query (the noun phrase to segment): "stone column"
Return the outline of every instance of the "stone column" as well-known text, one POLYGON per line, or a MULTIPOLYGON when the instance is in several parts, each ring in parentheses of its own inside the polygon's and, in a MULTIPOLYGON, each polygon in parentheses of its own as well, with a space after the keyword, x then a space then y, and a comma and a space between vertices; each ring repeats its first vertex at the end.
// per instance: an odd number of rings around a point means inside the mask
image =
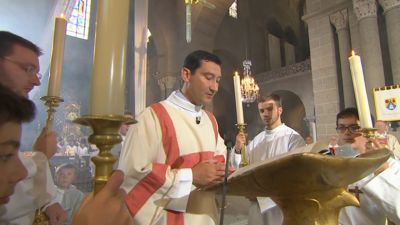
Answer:
POLYGON ((158 77, 158 85, 160 86, 161 94, 161 99, 166 99, 174 90, 177 79, 176 76, 171 75, 167 75, 167 76, 158 77))
POLYGON ((355 105, 354 91, 349 64, 348 55, 349 57, 351 51, 350 42, 348 22, 348 18, 347 9, 345 9, 330 15, 330 20, 336 29, 338 37, 339 50, 341 70, 343 91, 344 99, 344 103, 345 107, 354 107, 355 105))
POLYGON ((379 0, 380 5, 383 6, 386 23, 386 28, 388 36, 388 40, 390 57, 394 84, 400 84, 400 44, 399 46, 400 40, 400 0, 379 0))
POLYGON ((373 94, 373 87, 381 87, 385 85, 383 64, 381 50, 378 26, 377 19, 377 4, 375 0, 353 0, 354 11, 358 20, 359 25, 360 37, 361 54, 366 84, 366 88, 370 107, 372 113, 375 114, 375 110, 373 94))
POLYGON ((135 22, 134 29, 134 65, 135 103, 135 115, 139 114, 144 110, 146 106, 146 102, 147 70, 147 38, 148 16, 148 0, 142 0, 140 1, 134 1, 135 6, 134 11, 135 22))

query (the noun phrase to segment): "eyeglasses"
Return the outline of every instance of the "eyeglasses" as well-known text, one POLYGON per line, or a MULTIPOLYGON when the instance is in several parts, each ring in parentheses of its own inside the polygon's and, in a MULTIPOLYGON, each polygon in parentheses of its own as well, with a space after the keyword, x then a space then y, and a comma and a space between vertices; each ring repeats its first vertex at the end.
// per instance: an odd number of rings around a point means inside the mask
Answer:
POLYGON ((361 128, 359 125, 355 124, 347 126, 338 126, 336 129, 337 132, 341 133, 345 133, 347 129, 348 130, 350 131, 348 132, 354 133, 359 132, 361 128))
POLYGON ((15 65, 17 65, 20 69, 24 70, 27 74, 35 76, 40 80, 41 80, 42 76, 42 74, 38 72, 36 67, 31 65, 26 64, 21 62, 16 61, 7 57, 1 57, 1 58, 6 60, 14 64, 15 65))

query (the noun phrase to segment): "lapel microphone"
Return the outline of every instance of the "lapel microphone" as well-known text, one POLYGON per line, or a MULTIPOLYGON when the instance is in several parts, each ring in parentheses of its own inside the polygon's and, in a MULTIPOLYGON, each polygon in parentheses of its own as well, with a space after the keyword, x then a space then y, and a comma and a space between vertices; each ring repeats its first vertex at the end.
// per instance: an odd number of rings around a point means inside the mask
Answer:
POLYGON ((200 124, 201 118, 201 116, 196 116, 196 124, 200 124))

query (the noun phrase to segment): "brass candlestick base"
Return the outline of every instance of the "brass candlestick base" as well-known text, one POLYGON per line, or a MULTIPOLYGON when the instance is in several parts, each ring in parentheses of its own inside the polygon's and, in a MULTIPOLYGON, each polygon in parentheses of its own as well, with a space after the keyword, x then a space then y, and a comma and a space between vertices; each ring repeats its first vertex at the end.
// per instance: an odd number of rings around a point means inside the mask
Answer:
POLYGON ((88 139, 89 142, 96 145, 99 150, 99 154, 91 159, 95 165, 94 192, 94 194, 98 193, 108 180, 113 170, 113 165, 117 159, 116 157, 112 155, 110 151, 114 145, 120 143, 122 139, 119 133, 120 126, 124 123, 133 123, 137 122, 133 119, 127 118, 121 115, 86 115, 81 117, 74 120, 74 122, 83 125, 92 127, 93 132, 88 139))
MULTIPOLYGON (((241 148, 241 161, 239 167, 243 167, 248 165, 249 163, 247 154, 246 143, 243 148, 242 150, 241 148)), ((246 125, 248 124, 243 123, 245 124, 236 124, 237 127, 239 131, 239 133, 246 133, 246 125)))
MULTIPOLYGON (((56 112, 56 108, 58 107, 60 103, 64 101, 61 97, 57 96, 44 96, 40 98, 48 108, 47 113, 46 128, 50 131, 51 131, 53 127, 54 117, 54 113, 56 112)), ((40 208, 35 211, 35 215, 33 225, 49 225, 50 223, 48 218, 44 213, 41 208, 40 208)))
POLYGON ((64 101, 61 97, 57 96, 44 96, 39 99, 45 102, 44 103, 48 108, 47 112, 48 114, 46 123, 46 127, 50 130, 52 130, 54 118, 54 113, 56 112, 55 108, 57 108, 61 102, 65 102, 64 101))

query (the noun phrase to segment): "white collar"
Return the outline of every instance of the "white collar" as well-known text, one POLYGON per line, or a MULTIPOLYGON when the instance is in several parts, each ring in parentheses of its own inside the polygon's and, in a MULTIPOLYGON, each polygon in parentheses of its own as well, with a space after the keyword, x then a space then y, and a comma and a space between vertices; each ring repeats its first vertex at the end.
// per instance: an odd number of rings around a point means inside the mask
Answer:
POLYGON ((200 115, 202 114, 201 110, 203 106, 201 105, 197 106, 192 103, 184 96, 180 90, 175 90, 177 91, 172 92, 170 96, 167 99, 167 101, 171 103, 175 106, 189 112, 195 114, 200 115))
POLYGON ((271 130, 270 130, 266 128, 265 127, 265 132, 268 134, 272 134, 284 128, 285 126, 284 122, 283 124, 282 122, 280 125, 275 128, 271 130))

